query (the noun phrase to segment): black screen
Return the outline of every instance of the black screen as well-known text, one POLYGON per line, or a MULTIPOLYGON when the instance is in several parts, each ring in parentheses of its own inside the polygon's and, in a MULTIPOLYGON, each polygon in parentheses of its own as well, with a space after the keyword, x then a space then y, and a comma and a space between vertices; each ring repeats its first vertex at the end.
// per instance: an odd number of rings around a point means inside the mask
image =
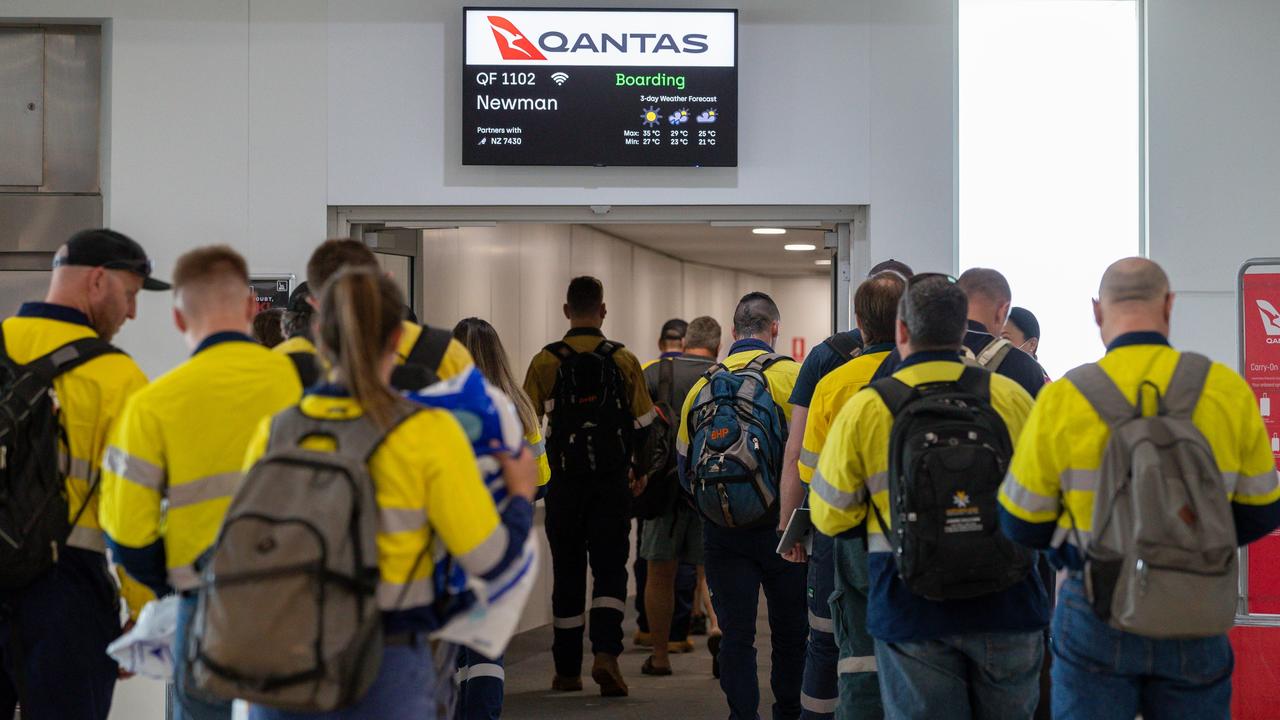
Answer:
POLYGON ((737 119, 736 12, 732 11, 551 11, 505 8, 468 8, 465 13, 467 51, 463 82, 463 164, 474 165, 701 166, 733 167, 737 165, 737 119))

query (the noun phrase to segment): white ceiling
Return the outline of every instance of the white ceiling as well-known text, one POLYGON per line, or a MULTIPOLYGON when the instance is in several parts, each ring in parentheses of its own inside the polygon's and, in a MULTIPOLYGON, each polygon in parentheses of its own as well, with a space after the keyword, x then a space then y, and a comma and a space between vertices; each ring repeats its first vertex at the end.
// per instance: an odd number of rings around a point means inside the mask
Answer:
POLYGON ((785 235, 755 235, 750 227, 717 227, 706 224, 621 224, 593 225, 598 230, 682 260, 770 276, 826 275, 830 273, 830 266, 816 266, 814 261, 831 257, 831 252, 823 249, 825 228, 790 228, 785 235), (794 252, 783 250, 787 243, 806 243, 815 245, 819 249, 809 252, 794 252))

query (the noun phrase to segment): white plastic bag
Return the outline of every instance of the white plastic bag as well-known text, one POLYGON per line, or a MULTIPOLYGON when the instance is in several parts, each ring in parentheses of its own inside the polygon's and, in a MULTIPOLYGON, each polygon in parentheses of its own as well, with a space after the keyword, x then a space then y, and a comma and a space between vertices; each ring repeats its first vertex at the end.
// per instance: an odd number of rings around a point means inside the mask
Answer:
POLYGON ((508 572, 488 584, 473 580, 472 586, 480 600, 469 611, 454 618, 430 635, 433 640, 441 640, 468 647, 488 657, 497 657, 504 653, 509 642, 514 633, 536 580, 539 557, 534 533, 530 532, 520 557, 508 572))
POLYGON ((149 602, 144 606, 133 628, 108 646, 107 652, 125 671, 146 677, 169 681, 173 678, 174 660, 171 654, 177 628, 179 598, 175 593, 161 599, 149 602))

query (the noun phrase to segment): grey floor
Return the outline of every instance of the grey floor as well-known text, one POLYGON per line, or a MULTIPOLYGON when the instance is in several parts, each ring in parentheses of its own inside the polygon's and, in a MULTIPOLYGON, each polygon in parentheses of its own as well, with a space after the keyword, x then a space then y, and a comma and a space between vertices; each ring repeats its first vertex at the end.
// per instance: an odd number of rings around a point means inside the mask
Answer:
MULTIPOLYGON (((635 608, 629 608, 625 631, 626 649, 619 662, 631 692, 628 698, 601 698, 596 685, 589 679, 591 659, 589 648, 584 651, 584 691, 572 693, 553 693, 549 688, 554 673, 550 650, 552 632, 549 625, 526 633, 514 638, 507 654, 504 718, 566 720, 610 718, 646 720, 686 720, 728 717, 728 709, 718 683, 711 675, 711 660, 704 637, 694 637, 695 649, 692 653, 672 656, 673 676, 653 677, 639 673, 649 650, 636 647, 630 642, 635 630, 635 608)), ((770 638, 761 597, 756 643, 761 687, 761 716, 768 717, 772 697, 768 683, 770 638)))

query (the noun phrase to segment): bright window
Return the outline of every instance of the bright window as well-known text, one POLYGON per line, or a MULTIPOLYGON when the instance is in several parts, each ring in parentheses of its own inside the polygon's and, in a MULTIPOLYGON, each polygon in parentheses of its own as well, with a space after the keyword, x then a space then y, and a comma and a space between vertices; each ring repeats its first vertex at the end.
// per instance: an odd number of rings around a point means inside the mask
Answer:
POLYGON ((1012 286, 1015 305, 1028 308, 1039 318, 1042 335, 1039 360, 1055 379, 1073 366, 1097 359, 1103 350, 1090 308, 1102 273, 1110 261, 1140 253, 1139 42, 1137 0, 960 0, 959 73, 959 267, 990 266, 1006 274, 1012 286))

